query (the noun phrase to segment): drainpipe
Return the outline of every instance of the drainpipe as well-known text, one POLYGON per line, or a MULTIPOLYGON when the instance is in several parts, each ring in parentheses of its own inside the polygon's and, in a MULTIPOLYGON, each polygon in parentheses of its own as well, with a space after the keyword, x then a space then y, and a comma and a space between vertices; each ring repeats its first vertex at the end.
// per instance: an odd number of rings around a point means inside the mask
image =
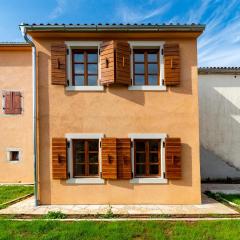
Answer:
POLYGON ((26 28, 25 28, 24 24, 21 24, 20 27, 21 32, 23 36, 27 43, 29 43, 32 47, 32 83, 33 91, 32 89, 33 99, 32 97, 33 103, 33 150, 34 170, 34 192, 35 202, 35 206, 38 206, 38 180, 37 161, 37 103, 36 99, 37 87, 36 65, 36 47, 32 40, 27 36, 26 28))

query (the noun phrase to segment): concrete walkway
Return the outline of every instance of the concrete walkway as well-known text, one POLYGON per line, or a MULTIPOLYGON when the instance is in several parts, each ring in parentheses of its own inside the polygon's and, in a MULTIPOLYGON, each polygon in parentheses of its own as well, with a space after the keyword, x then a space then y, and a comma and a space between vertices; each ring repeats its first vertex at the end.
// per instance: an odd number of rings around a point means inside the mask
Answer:
MULTIPOLYGON (((230 208, 214 200, 209 198, 205 195, 203 195, 203 204, 199 205, 111 205, 111 209, 114 214, 176 214, 237 214, 237 212, 230 208)), ((60 211, 66 214, 105 214, 109 209, 109 205, 44 205, 36 207, 34 205, 34 198, 32 197, 27 199, 8 207, 8 208, 0 210, 0 214, 45 214, 51 211, 60 211)))

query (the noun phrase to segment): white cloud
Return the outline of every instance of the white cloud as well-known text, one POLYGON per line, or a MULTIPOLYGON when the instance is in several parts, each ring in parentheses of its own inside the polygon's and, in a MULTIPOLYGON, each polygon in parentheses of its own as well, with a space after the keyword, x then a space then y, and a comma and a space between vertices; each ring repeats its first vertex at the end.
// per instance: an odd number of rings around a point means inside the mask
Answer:
POLYGON ((54 19, 57 18, 62 15, 66 7, 66 0, 56 0, 57 5, 56 6, 50 14, 49 17, 50 19, 54 19))

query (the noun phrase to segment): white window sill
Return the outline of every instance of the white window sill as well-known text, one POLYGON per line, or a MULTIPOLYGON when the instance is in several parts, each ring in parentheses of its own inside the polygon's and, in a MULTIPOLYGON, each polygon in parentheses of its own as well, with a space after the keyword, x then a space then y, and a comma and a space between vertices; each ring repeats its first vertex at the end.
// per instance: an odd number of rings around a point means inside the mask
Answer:
POLYGON ((66 86, 66 91, 104 91, 104 86, 68 86, 67 88, 66 86))
POLYGON ((105 180, 100 178, 71 178, 67 180, 66 183, 69 184, 105 184, 105 180))
POLYGON ((135 184, 167 184, 168 182, 168 180, 167 179, 159 178, 134 178, 130 180, 130 183, 135 184))
POLYGON ((153 86, 143 85, 141 86, 130 86, 129 85, 128 90, 137 91, 165 91, 167 90, 166 86, 153 86))

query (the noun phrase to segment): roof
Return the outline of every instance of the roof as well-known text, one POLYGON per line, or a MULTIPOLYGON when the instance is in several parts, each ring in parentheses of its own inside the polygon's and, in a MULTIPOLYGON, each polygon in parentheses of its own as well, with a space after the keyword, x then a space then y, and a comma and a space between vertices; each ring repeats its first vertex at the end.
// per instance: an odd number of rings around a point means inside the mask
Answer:
POLYGON ((240 73, 240 67, 201 67, 198 69, 198 73, 201 75, 212 74, 224 74, 239 75, 240 73))
POLYGON ((205 29, 205 25, 203 24, 194 24, 196 23, 188 24, 178 24, 180 23, 174 24, 173 23, 167 24, 164 23, 160 24, 150 24, 152 23, 144 24, 126 24, 120 23, 118 24, 114 23, 110 24, 108 23, 102 24, 104 23, 92 24, 75 24, 71 23, 67 24, 61 24, 57 23, 53 24, 47 23, 48 24, 38 23, 34 23, 30 24, 26 23, 22 23, 19 27, 25 27, 27 31, 131 31, 135 32, 140 31, 181 31, 197 31, 201 32, 205 29))
POLYGON ((25 51, 25 50, 27 51, 31 50, 31 45, 29 43, 25 42, 0 42, 0 50, 3 51, 25 51))
POLYGON ((28 46, 29 45, 30 47, 29 43, 25 42, 0 42, 0 45, 3 46, 28 46))

